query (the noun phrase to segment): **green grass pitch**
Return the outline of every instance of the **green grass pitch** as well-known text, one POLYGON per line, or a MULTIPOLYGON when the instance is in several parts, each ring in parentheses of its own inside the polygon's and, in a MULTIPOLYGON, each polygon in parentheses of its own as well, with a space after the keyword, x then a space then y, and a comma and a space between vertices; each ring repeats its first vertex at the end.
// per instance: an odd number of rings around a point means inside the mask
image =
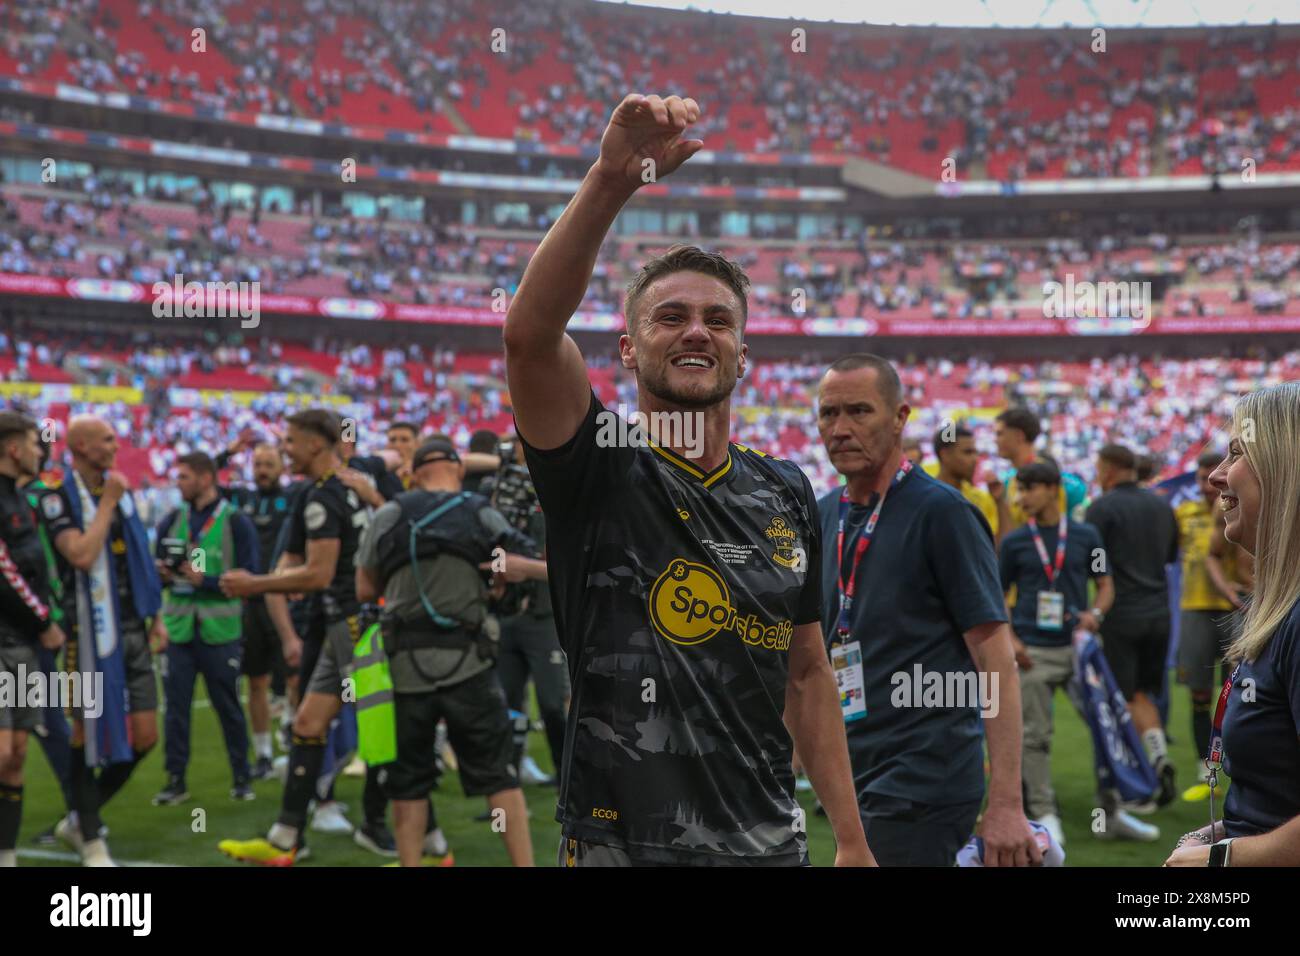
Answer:
MULTIPOLYGON (((237 803, 229 799, 230 778, 215 712, 207 706, 195 708, 192 731, 192 760, 188 776, 191 801, 177 807, 152 807, 149 799, 164 783, 161 742, 103 814, 111 832, 109 844, 114 857, 126 862, 192 866, 240 866, 217 852, 217 842, 224 838, 248 838, 264 834, 278 810, 281 785, 275 780, 256 783, 257 800, 237 803)), ((1091 831, 1095 803, 1091 742, 1086 728, 1065 695, 1056 695, 1056 730, 1053 752, 1053 773, 1066 834, 1066 863, 1075 866, 1160 866, 1179 836, 1208 822, 1208 804, 1178 801, 1144 819, 1161 827, 1161 839, 1154 843, 1098 840, 1091 831)), ((499 836, 473 818, 486 807, 481 798, 464 798, 455 773, 448 773, 433 796, 439 821, 451 844, 456 866, 502 866, 508 862, 499 836)), ((63 806, 53 776, 35 739, 29 743, 23 825, 19 847, 19 865, 73 865, 70 850, 35 847, 31 838, 59 818, 63 806)), ((555 789, 526 786, 535 856, 539 865, 554 865, 560 828, 554 820, 555 789)), ((388 862, 356 846, 350 837, 308 832, 313 857, 302 866, 376 866, 388 862)), ((1187 690, 1172 686, 1171 750, 1179 772, 1179 790, 1195 782, 1187 690)), ((831 865, 835 847, 825 818, 814 815, 811 794, 799 795, 807 813, 811 857, 814 865, 831 865)), ((354 823, 360 818, 362 779, 342 776, 335 789, 354 823)), ((544 769, 552 769, 542 734, 532 733, 529 750, 544 769)), ((203 699, 201 681, 195 699, 203 699)))

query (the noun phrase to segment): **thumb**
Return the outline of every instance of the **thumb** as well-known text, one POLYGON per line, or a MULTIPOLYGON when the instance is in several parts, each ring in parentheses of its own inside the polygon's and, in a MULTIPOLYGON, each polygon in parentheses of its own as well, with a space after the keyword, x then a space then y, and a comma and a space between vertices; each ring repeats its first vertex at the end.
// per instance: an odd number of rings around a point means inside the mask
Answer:
POLYGON ((676 169, 703 148, 704 144, 702 140, 695 139, 680 141, 672 146, 667 152, 665 158, 667 167, 670 172, 676 169))

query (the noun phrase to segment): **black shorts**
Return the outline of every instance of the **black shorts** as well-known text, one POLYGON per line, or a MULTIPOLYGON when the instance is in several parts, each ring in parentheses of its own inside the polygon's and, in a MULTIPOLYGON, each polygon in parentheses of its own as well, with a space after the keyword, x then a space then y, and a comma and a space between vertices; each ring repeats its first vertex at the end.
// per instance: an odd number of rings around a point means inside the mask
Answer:
POLYGON ((436 726, 441 719, 446 719, 449 742, 456 755, 462 789, 467 796, 488 795, 520 786, 513 760, 512 730, 503 693, 494 671, 489 669, 454 686, 435 691, 395 694, 397 758, 387 769, 386 790, 391 800, 424 800, 437 782, 435 743, 436 726))
MULTIPOLYGON (((153 655, 143 620, 136 618, 125 623, 120 628, 119 639, 121 643, 127 684, 128 710, 131 714, 158 710, 158 685, 153 663, 153 655)), ((79 630, 77 640, 69 641, 65 655, 65 669, 70 672, 78 670, 78 649, 83 633, 79 630)), ((81 714, 77 708, 72 708, 73 719, 81 720, 81 714)))
POLYGON ((43 711, 41 707, 16 705, 18 699, 27 700, 25 689, 19 682, 28 680, 26 676, 41 671, 37 648, 35 644, 15 644, 0 648, 0 673, 4 674, 4 680, 12 689, 15 695, 15 706, 0 705, 0 730, 19 731, 35 731, 43 726, 43 711))
POLYGON ((281 667, 282 654, 280 640, 263 599, 252 598, 245 603, 242 624, 243 658, 241 673, 251 677, 269 676, 273 671, 281 667))
POLYGON ((1137 692, 1142 692, 1152 697, 1159 695, 1164 687, 1170 638, 1170 614, 1166 612, 1149 618, 1105 618, 1101 628, 1101 639, 1106 660, 1126 700, 1132 700, 1137 692))
POLYGON ((307 645, 304 641, 303 668, 300 677, 305 676, 305 683, 300 683, 300 693, 317 693, 340 697, 344 694, 344 680, 351 675, 354 646, 359 638, 359 619, 354 615, 328 624, 322 641, 315 643, 311 669, 307 669, 307 645))

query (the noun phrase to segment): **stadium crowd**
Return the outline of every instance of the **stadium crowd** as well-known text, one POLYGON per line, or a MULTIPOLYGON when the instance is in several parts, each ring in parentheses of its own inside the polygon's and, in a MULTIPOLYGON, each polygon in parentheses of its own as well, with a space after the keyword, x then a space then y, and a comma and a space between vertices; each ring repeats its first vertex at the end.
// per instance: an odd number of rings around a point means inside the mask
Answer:
MULTIPOLYGON (((302 345, 261 335, 200 341, 179 336, 98 333, 90 343, 74 343, 58 333, 0 331, 0 366, 12 382, 63 381, 138 389, 140 404, 21 401, 20 406, 40 420, 94 412, 115 423, 122 441, 142 452, 127 467, 134 478, 150 484, 163 483, 178 457, 193 451, 216 452, 249 428, 263 435, 310 395, 334 394, 341 412, 356 419, 363 446, 390 421, 405 420, 450 436, 462 448, 480 427, 504 433, 511 427, 500 358, 411 343, 402 349, 322 336, 302 345), (185 389, 203 389, 201 401, 186 396, 185 389)), ((1048 447, 1064 468, 1092 481, 1096 451, 1119 434, 1154 459, 1158 475, 1184 470, 1199 448, 1213 441, 1227 411, 1224 397, 1234 384, 1264 385, 1300 377, 1300 350, 1245 359, 1151 360, 1129 355, 1106 360, 1021 363, 973 358, 962 363, 932 356, 899 363, 917 436, 929 436, 945 421, 962 418, 972 425, 982 454, 994 451, 990 411, 1008 404, 1026 404, 1039 410, 1046 425, 1048 447)), ((820 491, 835 484, 835 474, 811 431, 807 409, 812 407, 821 366, 811 359, 767 360, 759 358, 736 390, 733 415, 736 440, 797 462, 820 491)), ((608 404, 636 408, 635 382, 608 354, 589 356, 597 391, 608 404)))
POLYGON ((896 37, 848 28, 810 31, 809 42, 829 47, 815 62, 792 56, 789 33, 702 14, 673 18, 596 7, 579 17, 563 2, 497 6, 461 0, 440 4, 301 0, 251 12, 218 0, 107 0, 17 5, 0 13, 7 38, 0 65, 7 72, 211 107, 416 129, 453 130, 443 110, 453 108, 478 134, 592 145, 604 107, 620 91, 682 77, 719 91, 698 128, 717 148, 862 154, 933 178, 945 156, 996 178, 1144 176, 1159 172, 1241 172, 1243 160, 1288 169, 1300 162, 1300 124, 1285 77, 1300 64, 1300 44, 1265 30, 1221 32, 1169 44, 1114 35, 1102 51, 1084 30, 1076 44, 1055 36, 993 41, 904 32, 896 37), (201 69, 187 56, 191 23, 206 29, 209 51, 201 69), (481 48, 494 26, 507 29, 506 59, 481 48), (633 62, 662 64, 657 69, 629 70, 633 62), (77 24, 91 24, 89 39, 77 24))
MULTIPOLYGON (((370 296, 390 301, 491 308, 497 289, 512 295, 538 240, 533 234, 482 230, 435 219, 417 226, 359 217, 280 216, 238 203, 218 203, 203 184, 177 193, 156 185, 150 198, 139 196, 129 181, 105 174, 64 181, 59 196, 43 198, 14 186, 0 193, 0 272, 123 279, 149 284, 179 275, 198 280, 257 282, 265 294, 370 296)), ((1228 240, 1181 243, 1161 233, 1015 241, 872 240, 862 233, 853 243, 798 242, 755 250, 719 245, 755 277, 751 308, 756 315, 901 316, 912 318, 1043 318, 1043 284, 1073 275, 1075 282, 1150 281, 1155 299, 1169 314, 1205 316, 1281 312, 1296 298, 1300 245, 1245 231, 1228 240)), ((629 274, 623 263, 660 243, 630 238, 605 244, 583 307, 592 312, 616 312, 629 274)))

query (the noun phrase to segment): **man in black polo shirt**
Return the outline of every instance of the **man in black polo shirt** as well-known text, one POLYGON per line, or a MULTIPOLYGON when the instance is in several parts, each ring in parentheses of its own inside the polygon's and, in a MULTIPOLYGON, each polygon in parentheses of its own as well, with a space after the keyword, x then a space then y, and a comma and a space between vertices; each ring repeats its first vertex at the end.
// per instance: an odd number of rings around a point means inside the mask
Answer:
MULTIPOLYGON (((279 629, 273 619, 278 615, 289 616, 284 595, 266 594, 246 601, 243 624, 242 672, 249 677, 248 706, 255 756, 252 780, 266 779, 272 772, 272 749, 270 693, 284 694, 286 677, 279 629)), ((222 486, 221 493, 251 520, 257 533, 259 569, 273 569, 281 531, 291 515, 295 498, 294 488, 283 485, 283 455, 278 447, 266 442, 254 442, 250 435, 242 435, 216 458, 217 469, 224 469, 235 454, 251 446, 253 453, 253 486, 222 486)))
POLYGON ((642 184, 647 163, 665 177, 703 145, 680 137, 700 113, 691 99, 631 94, 617 107, 603 136, 599 158, 530 261, 507 315, 505 337, 509 389, 532 477, 545 514, 551 590, 558 633, 568 656, 573 688, 557 810, 563 829, 560 865, 797 865, 807 862, 806 825, 794 794, 793 742, 828 814, 842 866, 872 861, 855 811, 844 734, 820 628, 819 547, 814 498, 807 479, 793 465, 729 443, 730 396, 745 368, 746 276, 725 258, 685 245, 647 263, 628 290, 622 364, 637 375, 640 411, 649 415, 652 444, 603 407, 591 389, 583 356, 564 328, 581 303, 601 245, 616 215, 642 184))
POLYGON ((866 354, 846 356, 831 365, 819 388, 818 426, 830 460, 847 483, 819 500, 824 603, 822 621, 837 675, 862 819, 871 847, 882 865, 951 866, 972 832, 985 794, 982 711, 992 773, 982 829, 986 865, 1027 865, 1042 859, 1021 804, 1021 711, 1018 681, 991 530, 977 508, 950 486, 933 479, 903 456, 902 433, 910 412, 896 371, 885 359, 866 354))
POLYGON ((1134 452, 1118 444, 1108 444, 1099 451, 1097 463, 1098 482, 1104 493, 1087 511, 1086 520, 1100 533, 1114 579, 1115 602, 1101 627, 1101 637, 1107 660, 1129 706, 1131 717, 1161 783, 1157 803, 1163 807, 1176 796, 1174 766, 1168 755, 1166 739, 1156 701, 1164 687, 1171 625, 1166 566, 1178 560, 1179 530, 1174 512, 1160 496, 1138 486, 1134 452))
POLYGON ((1062 846, 1065 841, 1051 780, 1052 703, 1055 690, 1066 687, 1074 672, 1072 634, 1079 627, 1095 633, 1114 599, 1113 583, 1106 569, 1104 549, 1097 531, 1086 523, 1070 521, 1059 509, 1060 472, 1048 462, 1034 462, 1019 469, 1016 476, 1020 508, 1028 522, 1005 537, 999 554, 1002 589, 1009 593, 1015 587, 1015 604, 1011 611, 1013 642, 1020 671, 1024 733, 1023 769, 1028 817, 1044 825, 1062 846), (1097 601, 1088 602, 1088 579, 1098 581, 1097 601))

